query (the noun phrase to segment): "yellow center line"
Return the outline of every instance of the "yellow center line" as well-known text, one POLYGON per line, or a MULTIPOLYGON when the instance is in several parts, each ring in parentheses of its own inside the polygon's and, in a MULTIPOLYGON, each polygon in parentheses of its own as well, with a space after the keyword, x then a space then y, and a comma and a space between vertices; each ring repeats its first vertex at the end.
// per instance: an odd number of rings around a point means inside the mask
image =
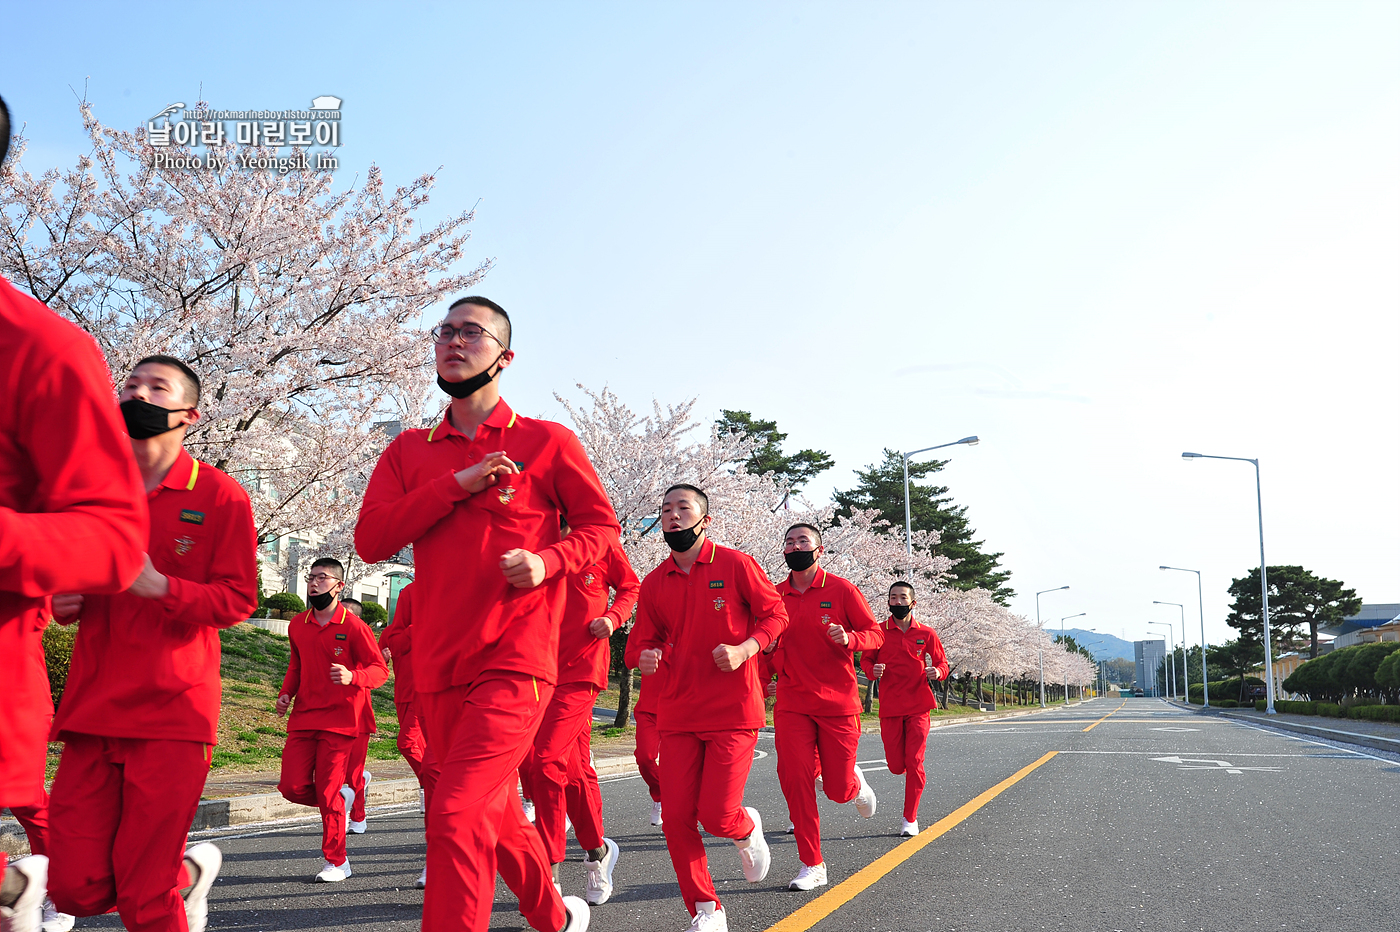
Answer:
POLYGON ((1084 728, 1082 732, 1088 732, 1106 720, 1127 705, 1125 700, 1118 708, 1112 711, 1099 720, 1084 728))
POLYGON ((865 890, 922 849, 956 826, 1059 753, 1052 751, 976 797, 916 836, 897 846, 842 882, 769 928, 766 932, 805 932, 865 890))

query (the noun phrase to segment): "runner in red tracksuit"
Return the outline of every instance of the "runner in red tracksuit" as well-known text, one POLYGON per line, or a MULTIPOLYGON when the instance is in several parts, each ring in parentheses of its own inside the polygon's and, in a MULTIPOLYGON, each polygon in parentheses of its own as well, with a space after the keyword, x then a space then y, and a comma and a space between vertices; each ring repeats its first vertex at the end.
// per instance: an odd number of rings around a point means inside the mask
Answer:
POLYGON ((393 621, 380 634, 379 645, 386 658, 392 665, 394 676, 395 703, 399 726, 396 744, 401 754, 413 770, 427 796, 431 795, 436 769, 427 746, 417 701, 413 667, 412 637, 413 593, 417 583, 409 583, 398 593, 393 621))
MULTIPOLYGON (((593 706, 600 691, 606 688, 611 658, 609 636, 631 617, 640 585, 619 543, 614 540, 602 558, 569 575, 559 637, 558 681, 537 733, 529 760, 528 777, 536 814, 535 822, 558 883, 558 865, 564 861, 566 842, 565 818, 570 798, 576 803, 571 812, 575 836, 586 852, 587 881, 586 900, 592 905, 604 904, 612 893, 612 875, 619 855, 616 843, 604 836, 600 794, 589 759, 593 706), (617 592, 610 607, 609 590, 617 592)), ((567 538, 570 529, 564 524, 560 532, 567 538)))
MULTIPOLYGON (((658 763, 660 744, 656 713, 659 693, 663 692, 668 665, 663 656, 655 673, 648 675, 639 675, 636 686, 638 697, 632 711, 635 724, 635 743, 634 758, 652 799, 651 825, 663 826, 663 810, 661 802, 660 768, 658 763)), ((624 661, 628 669, 636 669, 639 663, 640 641, 629 635, 624 661)))
MULTIPOLYGON (((141 572, 148 531, 147 503, 122 420, 113 404, 109 371, 92 337, 0 278, 0 679, 5 689, 0 706, 0 807, 38 807, 44 795, 46 744, 53 709, 40 636, 49 618, 48 596, 60 592, 114 593, 125 590, 141 572)), ((0 890, 20 887, 19 902, 0 892, 0 920, 7 922, 37 910, 43 901, 47 862, 38 855, 7 865, 5 852, 0 851, 0 890)), ((0 106, 0 149, 8 138, 8 124, 0 106)))
MULTIPOLYGON (((369 742, 377 732, 377 723, 374 716, 372 702, 365 702, 361 708, 360 730, 352 746, 346 764, 346 786, 342 788, 342 795, 347 787, 351 791, 347 796, 347 832, 363 835, 367 828, 367 788, 372 776, 366 769, 369 742)), ((340 599, 341 604, 357 618, 363 620, 363 603, 354 599, 340 599)))
POLYGON ((364 706, 370 702, 369 691, 388 680, 388 668, 367 625, 334 599, 343 586, 343 566, 338 560, 323 558, 313 562, 307 579, 309 609, 295 616, 289 624, 290 654, 288 669, 276 704, 279 715, 291 709, 278 789, 291 802, 319 808, 323 822, 322 852, 326 863, 314 879, 321 882, 341 882, 352 874, 346 853, 347 800, 342 792, 352 746, 364 728, 364 706))
POLYGON ((827 871, 822 853, 815 784, 819 760, 824 792, 835 803, 853 802, 863 818, 874 816, 877 800, 856 762, 861 730, 860 707, 853 652, 877 649, 885 640, 863 595, 851 582, 829 573, 819 565, 823 550, 820 533, 813 525, 797 524, 786 531, 784 551, 790 577, 777 585, 790 623, 774 652, 778 678, 774 719, 778 777, 788 805, 802 867, 788 889, 807 891, 827 883, 827 871))
MULTIPOLYGON (((392 622, 380 635, 379 644, 386 661, 391 663, 394 674, 395 702, 399 727, 396 743, 401 754, 413 770, 421 788, 425 827, 428 802, 432 796, 438 773, 436 761, 426 743, 413 673, 412 631, 414 583, 408 583, 398 594, 392 622)), ((421 888, 426 885, 426 866, 415 884, 421 888)))
POLYGON ((713 836, 731 839, 740 850, 744 875, 751 883, 764 879, 771 861, 758 810, 743 806, 743 792, 765 711, 756 655, 782 633, 788 621, 780 598, 761 567, 751 557, 705 539, 710 520, 706 495, 694 486, 680 485, 668 489, 662 504, 662 527, 672 554, 643 580, 635 625, 629 639, 637 638, 639 666, 644 675, 653 675, 663 657, 670 667, 658 707, 662 801, 666 816, 663 830, 685 903, 694 920, 690 929, 721 932, 728 927, 711 875, 696 819, 713 836))
POLYGON ((487 298, 471 297, 456 301, 434 333, 439 386, 455 397, 441 421, 430 429, 403 431, 385 450, 369 482, 356 531, 356 545, 363 559, 377 563, 413 543, 416 573, 413 630, 415 680, 429 746, 440 767, 428 819, 428 874, 422 925, 424 932, 488 929, 497 870, 518 899, 523 916, 540 932, 587 928, 588 906, 581 898, 559 896, 539 833, 528 823, 514 795, 517 770, 531 746, 557 679, 559 630, 568 576, 601 558, 621 532, 613 509, 577 438, 560 424, 519 416, 500 398, 496 376, 512 362, 508 315, 487 298), (565 540, 559 535, 561 513, 573 530, 565 540))
POLYGON ((879 707, 881 734, 890 774, 907 774, 901 835, 912 836, 919 833, 917 813, 926 778, 923 764, 929 728, 929 711, 938 707, 928 678, 946 679, 950 668, 941 642, 933 629, 918 622, 912 613, 916 602, 912 585, 902 581, 892 584, 889 593, 890 617, 883 626, 885 640, 883 646, 862 654, 861 665, 870 680, 879 680, 879 707))
POLYGON ((163 355, 139 360, 119 393, 132 449, 148 493, 150 527, 145 568, 126 592, 114 595, 55 595, 52 610, 61 623, 79 622, 66 688, 53 722, 51 740, 65 742, 50 801, 51 898, 61 911, 86 917, 117 909, 127 929, 167 931, 204 926, 206 895, 221 862, 217 849, 207 844, 186 851, 185 843, 207 776, 215 743, 221 697, 219 630, 244 621, 257 605, 256 541, 249 497, 231 477, 191 457, 182 447, 186 429, 198 419, 199 380, 184 363, 163 355), (180 893, 193 876, 197 887, 182 900, 180 893))

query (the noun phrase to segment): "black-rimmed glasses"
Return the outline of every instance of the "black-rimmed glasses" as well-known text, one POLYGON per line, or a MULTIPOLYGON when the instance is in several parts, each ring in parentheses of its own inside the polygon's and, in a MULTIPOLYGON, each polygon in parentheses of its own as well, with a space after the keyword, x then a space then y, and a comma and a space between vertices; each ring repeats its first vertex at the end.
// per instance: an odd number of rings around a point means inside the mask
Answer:
POLYGON ((464 344, 473 345, 479 343, 483 335, 491 338, 504 348, 505 344, 488 331, 478 325, 469 323, 458 327, 444 323, 435 327, 430 331, 435 343, 444 345, 449 344, 456 338, 460 338, 464 344))

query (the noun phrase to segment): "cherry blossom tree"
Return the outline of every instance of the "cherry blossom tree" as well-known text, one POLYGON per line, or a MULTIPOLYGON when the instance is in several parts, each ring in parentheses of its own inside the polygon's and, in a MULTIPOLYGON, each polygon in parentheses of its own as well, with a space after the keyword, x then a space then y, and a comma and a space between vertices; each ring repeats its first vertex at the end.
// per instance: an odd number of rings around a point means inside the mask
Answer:
POLYGON ((490 263, 458 272, 473 215, 467 211, 426 227, 417 220, 434 184, 431 174, 391 190, 375 166, 355 185, 337 189, 329 172, 239 169, 237 155, 273 156, 273 150, 229 144, 214 150, 231 169, 157 170, 144 128, 128 133, 102 125, 85 100, 79 109, 92 149, 71 168, 32 174, 22 165, 26 140, 18 136, 0 176, 0 274, 94 334, 119 380, 141 356, 163 352, 187 360, 203 380, 202 418, 187 436, 192 453, 235 476, 251 494, 260 542, 311 529, 334 540, 353 520, 367 477, 387 438, 374 424, 391 419, 415 422, 432 373, 430 345, 418 322, 425 309, 479 281, 490 263))

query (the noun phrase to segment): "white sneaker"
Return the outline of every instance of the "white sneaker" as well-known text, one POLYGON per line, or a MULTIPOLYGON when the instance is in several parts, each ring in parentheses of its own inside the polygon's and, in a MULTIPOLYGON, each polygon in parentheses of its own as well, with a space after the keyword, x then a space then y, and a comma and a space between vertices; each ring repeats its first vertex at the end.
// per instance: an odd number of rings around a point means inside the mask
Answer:
POLYGON ((313 878, 317 882, 324 882, 329 883, 342 882, 353 874, 347 859, 342 865, 335 865, 326 860, 323 869, 313 878))
POLYGON ((42 908, 42 918, 40 927, 43 932, 70 932, 75 924, 75 916, 59 912, 50 900, 46 898, 42 908))
POLYGON ((785 834, 791 835, 795 834, 795 824, 790 820, 785 830, 785 834))
POLYGON ((900 833, 901 837, 912 837, 918 835, 920 830, 917 820, 913 821, 906 821, 902 819, 902 825, 900 833))
MULTIPOLYGON (((753 832, 745 839, 733 840, 740 851, 743 874, 748 882, 754 883, 762 881, 767 875, 771 861, 769 847, 763 836, 761 816, 757 810, 751 807, 745 807, 745 811, 749 814, 754 823, 753 832)), ((724 928, 728 928, 726 919, 724 928)))
POLYGON ((818 774, 815 779, 815 789, 817 794, 820 794, 824 792, 824 782, 822 774, 818 774))
POLYGON ((533 824, 535 821, 535 807, 533 801, 528 799, 522 799, 522 809, 528 821, 533 824))
MULTIPOLYGON (((221 868, 222 856, 220 849, 209 842, 201 842, 186 850, 184 857, 193 863, 197 869, 197 875, 189 892, 184 898, 184 905, 189 932, 204 932, 207 924, 208 908, 207 896, 221 868)), ((65 932, 55 928, 54 932, 65 932)), ((45 932, 51 932, 46 927, 45 932)))
POLYGON ((864 818, 869 819, 877 812, 877 799, 875 793, 866 780, 862 771, 859 766, 854 766, 854 772, 860 783, 860 790, 853 802, 859 814, 864 818))
POLYGON ((573 825, 570 818, 566 815, 564 826, 564 830, 566 834, 572 831, 573 825))
POLYGON ((584 860, 587 873, 586 884, 586 899, 589 905, 601 905, 607 902, 613 891, 613 873, 620 853, 618 846, 612 839, 605 837, 603 840, 605 851, 604 857, 600 861, 584 860))
POLYGON ((425 889, 426 885, 427 871, 425 866, 419 878, 415 882, 415 887, 419 889, 425 889))
POLYGON ((345 829, 348 833, 351 824, 350 815, 354 800, 354 790, 347 785, 343 785, 339 792, 344 802, 345 816, 345 829))
POLYGON ((419 797, 419 802, 420 814, 426 814, 426 796, 425 791, 421 786, 418 791, 419 797))
POLYGON ((728 932, 727 918, 723 909, 718 907, 716 902, 712 901, 696 902, 696 912, 688 932, 728 932))
POLYGON ((13 905, 9 907, 0 906, 0 927, 7 932, 39 932, 43 916, 42 905, 46 898, 48 859, 41 855, 33 855, 8 862, 6 871, 15 870, 25 878, 25 886, 13 905))
POLYGON ((814 866, 803 865, 797 876, 788 884, 788 889, 794 891, 809 891, 819 886, 824 886, 828 884, 827 870, 824 863, 814 866))
POLYGON ((653 802, 650 821, 651 826, 659 826, 663 825, 662 806, 660 802, 653 802))
POLYGON ((591 913, 588 904, 583 900, 575 896, 562 896, 567 915, 566 922, 563 932, 586 932, 590 923, 591 913))
POLYGON ((347 820, 347 831, 351 833, 360 834, 364 834, 367 828, 367 819, 361 821, 347 820))

